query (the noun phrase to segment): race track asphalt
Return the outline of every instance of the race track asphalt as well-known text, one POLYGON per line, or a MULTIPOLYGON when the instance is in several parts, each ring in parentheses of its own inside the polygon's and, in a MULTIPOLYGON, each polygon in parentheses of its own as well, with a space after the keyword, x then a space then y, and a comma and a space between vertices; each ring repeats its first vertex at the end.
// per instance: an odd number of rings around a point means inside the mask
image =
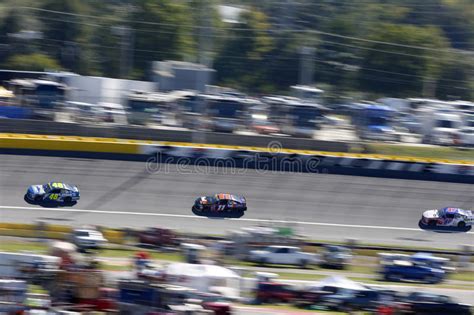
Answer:
POLYGON ((474 232, 445 234, 422 231, 418 228, 418 222, 423 210, 448 206, 466 208, 474 208, 474 185, 324 174, 270 173, 264 171, 185 167, 179 168, 175 165, 160 165, 159 170, 149 171, 144 162, 116 161, 55 157, 0 155, 0 221, 32 223, 39 219, 54 223, 75 225, 84 224, 96 224, 114 227, 134 227, 163 226, 193 232, 212 234, 223 234, 227 231, 241 227, 268 223, 275 220, 288 223, 313 240, 342 241, 349 238, 372 244, 388 244, 446 249, 458 248, 465 244, 474 245, 474 232), (190 209, 196 197, 217 192, 230 192, 246 196, 249 209, 243 218, 234 220, 210 219, 194 216, 190 209), (29 185, 44 183, 50 181, 63 181, 78 185, 81 191, 81 199, 75 207, 50 209, 28 204, 22 199, 29 185))

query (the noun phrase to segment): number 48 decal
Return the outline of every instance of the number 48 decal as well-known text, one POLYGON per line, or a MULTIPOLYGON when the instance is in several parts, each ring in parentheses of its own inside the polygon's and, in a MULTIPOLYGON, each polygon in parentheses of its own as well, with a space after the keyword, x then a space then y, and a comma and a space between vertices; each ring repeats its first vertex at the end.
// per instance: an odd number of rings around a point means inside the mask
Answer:
POLYGON ((59 196, 59 194, 51 194, 49 198, 52 200, 57 200, 59 196))

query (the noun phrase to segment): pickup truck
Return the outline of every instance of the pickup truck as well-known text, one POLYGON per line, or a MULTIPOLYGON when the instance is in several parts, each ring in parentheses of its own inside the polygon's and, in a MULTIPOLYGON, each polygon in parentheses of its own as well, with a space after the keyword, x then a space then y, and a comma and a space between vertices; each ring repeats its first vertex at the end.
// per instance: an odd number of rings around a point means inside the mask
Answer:
POLYGON ((263 303, 288 303, 292 302, 296 297, 298 292, 291 286, 287 284, 275 282, 261 282, 257 284, 256 297, 256 301, 263 303))
POLYGON ((412 262, 406 261, 395 261, 391 264, 387 264, 382 267, 381 274, 384 279, 390 281, 416 281, 428 283, 433 284, 439 283, 443 281, 446 275, 446 271, 442 269, 429 266, 425 264, 420 264, 412 262))
POLYGON ((292 265, 299 266, 303 268, 307 267, 308 265, 317 263, 318 259, 318 255, 311 253, 303 252, 300 248, 291 246, 269 246, 262 250, 255 250, 251 251, 249 256, 249 260, 261 264, 275 264, 292 265))
POLYGON ((325 245, 321 257, 321 266, 328 268, 344 269, 350 262, 352 258, 351 250, 343 246, 329 245, 325 245))
POLYGON ((107 243, 107 240, 100 231, 92 228, 81 228, 77 229, 74 229, 70 237, 72 243, 76 245, 82 251, 90 249, 98 249, 107 243))

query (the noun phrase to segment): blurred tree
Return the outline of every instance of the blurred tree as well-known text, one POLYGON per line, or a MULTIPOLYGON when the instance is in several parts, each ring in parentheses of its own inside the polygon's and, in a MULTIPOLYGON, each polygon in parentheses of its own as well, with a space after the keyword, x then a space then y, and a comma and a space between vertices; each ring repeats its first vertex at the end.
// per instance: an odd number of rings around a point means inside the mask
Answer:
POLYGON ((191 9, 191 19, 190 23, 195 27, 189 28, 185 31, 194 39, 191 43, 192 47, 185 59, 195 62, 201 62, 201 59, 206 59, 211 65, 217 50, 222 44, 222 40, 225 34, 225 24, 221 21, 218 9, 219 0, 210 0, 206 1, 196 0, 189 0, 189 6, 191 9))
MULTIPOLYGON (((322 82, 345 89, 350 88, 350 82, 354 73, 357 69, 356 66, 359 62, 361 50, 357 46, 352 40, 338 37, 331 36, 326 34, 319 35, 316 58, 318 59, 315 71, 315 82, 322 82)), ((326 32, 337 34, 344 36, 357 36, 357 28, 354 28, 352 22, 344 16, 339 16, 326 24, 326 32)))
POLYGON ((11 9, 5 14, 5 18, 1 21, 0 26, 0 35, 4 35, 6 36, 9 34, 13 34, 18 32, 21 30, 22 20, 18 10, 16 9, 11 9))
POLYGON ((408 25, 384 24, 379 27, 370 38, 371 42, 367 43, 368 50, 364 53, 358 74, 359 83, 361 88, 369 92, 380 93, 401 97, 425 94, 425 96, 432 96, 430 82, 436 82, 447 56, 446 52, 449 47, 447 40, 436 27, 419 27, 408 25), (385 43, 394 43, 393 45, 385 43))
POLYGON ((441 71, 438 82, 437 81, 436 97, 442 99, 461 99, 474 101, 474 53, 457 52, 457 58, 446 64, 441 71))
POLYGON ((0 25, 0 63, 4 62, 12 53, 14 50, 15 39, 11 35, 21 31, 21 18, 17 10, 13 9, 7 12, 3 20, 1 20, 0 25))
POLYGON ((46 0, 42 8, 47 10, 60 12, 64 14, 60 14, 53 12, 40 12, 40 18, 44 25, 44 32, 47 38, 57 40, 62 42, 73 41, 81 37, 85 31, 85 22, 82 17, 77 15, 86 14, 86 6, 79 0, 46 0))
MULTIPOLYGON (((470 31, 474 29, 474 1, 456 0, 425 0, 422 6, 411 6, 409 12, 404 19, 399 22, 417 25, 430 25, 437 26, 441 29, 453 48, 469 50, 474 49, 474 32, 470 31)), ((398 4, 402 6, 404 2, 409 2, 405 0, 398 4)))
POLYGON ((289 86, 297 84, 299 79, 300 55, 299 51, 300 47, 301 37, 288 32, 283 32, 278 34, 274 39, 273 47, 271 51, 269 51, 267 59, 268 61, 265 65, 265 79, 266 81, 265 92, 273 93, 287 90, 289 86))
POLYGON ((133 13, 130 14, 132 22, 128 25, 134 33, 134 45, 135 49, 134 56, 134 62, 135 72, 139 74, 142 78, 146 76, 146 72, 150 69, 152 61, 156 61, 168 59, 181 60, 192 54, 192 49, 194 40, 191 32, 193 28, 192 19, 192 13, 186 3, 169 0, 137 0, 133 2, 134 6, 133 13))
POLYGON ((423 93, 440 97, 469 97, 473 86, 473 76, 465 55, 474 48, 474 2, 470 0, 424 0, 422 4, 407 0, 366 0, 362 3, 352 1, 274 0, 229 0, 224 3, 246 9, 239 24, 222 22, 216 7, 224 2, 217 0, 202 1, 144 0, 2 0, 0 14, 0 64, 15 53, 27 54, 41 52, 54 57, 63 68, 83 74, 120 77, 125 59, 128 67, 133 64, 133 71, 127 68, 128 77, 145 78, 153 60, 172 59, 210 63, 214 58, 219 84, 228 84, 255 92, 282 92, 298 81, 300 55, 299 51, 302 46, 316 47, 314 58, 314 82, 328 85, 336 93, 353 93, 362 90, 370 95, 419 95, 423 93), (23 30, 43 31, 44 40, 28 40, 6 36, 23 30), (410 46, 426 46, 435 50, 419 49, 364 41, 364 39, 398 43, 410 46), (130 29, 130 33, 123 35, 113 30, 122 27, 130 29), (42 12, 27 7, 37 7, 55 12, 42 12), (450 46, 459 51, 463 57, 449 51, 450 46))
POLYGON ((273 48, 274 43, 269 33, 270 27, 265 14, 255 9, 251 9, 241 14, 242 24, 228 31, 228 36, 221 49, 214 64, 217 71, 218 79, 225 84, 251 91, 257 91, 261 87, 268 84, 265 70, 270 61, 268 57, 273 48))
POLYGON ((89 8, 86 3, 80 0, 45 0, 42 9, 46 10, 37 13, 37 18, 42 22, 44 37, 49 44, 45 49, 59 60, 64 68, 82 74, 88 74, 93 72, 93 63, 95 60, 90 36, 93 31, 93 23, 98 21, 96 20, 90 21, 83 15, 89 13, 89 8))
POLYGON ((23 54, 15 55, 9 58, 4 62, 3 66, 8 69, 23 70, 35 71, 54 70, 61 70, 61 67, 58 62, 54 59, 44 54, 35 53, 33 54, 23 54))

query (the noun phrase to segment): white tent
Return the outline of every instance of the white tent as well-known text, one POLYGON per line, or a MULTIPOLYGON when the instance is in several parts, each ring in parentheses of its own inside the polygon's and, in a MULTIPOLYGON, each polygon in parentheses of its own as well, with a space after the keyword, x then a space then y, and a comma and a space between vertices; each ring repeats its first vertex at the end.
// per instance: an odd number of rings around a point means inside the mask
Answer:
POLYGON ((347 290, 360 291, 368 290, 368 288, 361 284, 342 276, 331 276, 320 281, 313 285, 311 285, 309 289, 312 291, 315 290, 319 290, 325 287, 333 287, 339 289, 347 290))
POLYGON ((168 265, 165 269, 166 279, 167 283, 190 287, 202 292, 207 292, 218 293, 228 298, 235 299, 239 299, 240 276, 232 270, 216 265, 193 264, 179 263, 174 263, 168 265))

